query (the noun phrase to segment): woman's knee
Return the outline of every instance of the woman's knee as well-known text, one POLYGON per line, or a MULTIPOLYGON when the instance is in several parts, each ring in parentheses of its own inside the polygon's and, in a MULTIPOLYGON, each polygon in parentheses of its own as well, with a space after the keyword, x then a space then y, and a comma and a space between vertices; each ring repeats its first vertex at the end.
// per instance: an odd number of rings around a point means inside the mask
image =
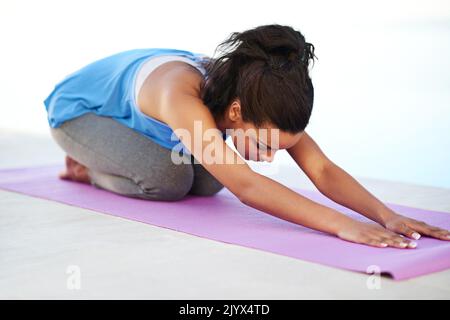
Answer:
POLYGON ((138 184, 142 192, 142 197, 147 199, 167 201, 175 201, 180 200, 186 196, 191 188, 194 180, 194 174, 192 166, 187 164, 182 164, 178 165, 174 165, 168 170, 159 171, 157 176, 151 174, 143 178, 138 184))
POLYGON ((194 180, 190 191, 189 192, 190 194, 202 196, 211 196, 216 194, 225 187, 212 175, 200 164, 193 164, 194 176, 194 180))
POLYGON ((205 184, 201 185, 197 185, 193 186, 189 192, 189 194, 201 196, 212 196, 216 194, 221 191, 224 187, 222 184, 211 184, 203 185, 205 184))

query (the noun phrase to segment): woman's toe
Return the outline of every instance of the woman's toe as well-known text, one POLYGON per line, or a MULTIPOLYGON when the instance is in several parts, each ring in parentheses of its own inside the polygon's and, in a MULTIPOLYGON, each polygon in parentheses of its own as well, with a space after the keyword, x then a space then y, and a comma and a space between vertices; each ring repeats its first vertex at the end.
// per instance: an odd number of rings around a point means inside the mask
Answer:
POLYGON ((69 179, 69 175, 68 175, 67 171, 63 170, 65 171, 61 171, 58 175, 59 178, 62 179, 69 179))

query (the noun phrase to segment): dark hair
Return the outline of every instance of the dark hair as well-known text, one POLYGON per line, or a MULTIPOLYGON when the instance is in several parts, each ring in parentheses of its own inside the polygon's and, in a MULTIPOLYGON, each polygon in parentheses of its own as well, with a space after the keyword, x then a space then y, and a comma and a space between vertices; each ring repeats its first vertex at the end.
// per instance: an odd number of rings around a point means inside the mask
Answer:
POLYGON ((310 59, 314 60, 314 46, 310 43, 306 43, 303 35, 289 26, 273 24, 260 26, 243 32, 233 32, 228 39, 219 44, 214 53, 218 51, 225 53, 217 58, 205 59, 204 66, 207 74, 201 85, 201 98, 208 107, 216 120, 222 118, 227 108, 235 98, 239 98, 242 106, 241 113, 244 121, 253 123, 257 128, 266 123, 272 124, 281 130, 293 133, 297 133, 303 131, 307 125, 312 112, 314 93, 313 85, 309 76, 308 69, 310 59))

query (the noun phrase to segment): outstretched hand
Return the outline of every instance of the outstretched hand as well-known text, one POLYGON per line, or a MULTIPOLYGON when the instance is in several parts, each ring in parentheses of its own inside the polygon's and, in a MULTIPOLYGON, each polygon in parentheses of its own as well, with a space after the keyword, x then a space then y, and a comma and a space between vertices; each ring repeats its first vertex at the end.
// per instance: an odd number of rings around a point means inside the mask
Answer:
POLYGON ((349 219, 340 224, 339 229, 336 235, 341 239, 357 243, 378 247, 413 248, 417 248, 417 242, 413 241, 418 239, 423 235, 436 238, 442 240, 450 240, 450 231, 429 225, 424 222, 405 217, 395 213, 391 213, 390 217, 386 219, 383 223, 370 223, 349 219))
POLYGON ((450 232, 447 230, 429 225, 422 221, 420 221, 397 214, 394 214, 383 223, 384 227, 389 230, 413 239, 417 240, 423 235, 431 237, 442 240, 450 240, 450 232))

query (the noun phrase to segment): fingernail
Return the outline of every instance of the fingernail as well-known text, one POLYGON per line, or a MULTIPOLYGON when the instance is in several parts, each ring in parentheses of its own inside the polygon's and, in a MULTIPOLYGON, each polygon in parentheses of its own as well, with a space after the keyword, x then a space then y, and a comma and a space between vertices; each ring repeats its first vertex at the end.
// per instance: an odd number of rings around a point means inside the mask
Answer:
POLYGON ((446 235, 445 237, 446 239, 450 239, 450 235, 446 235))
POLYGON ((380 246, 385 247, 389 246, 388 245, 387 243, 380 243, 380 246))
POLYGON ((417 247, 417 243, 414 242, 410 242, 409 245, 412 249, 413 248, 417 247))
POLYGON ((404 248, 408 246, 408 244, 406 243, 400 243, 400 246, 404 248))
POLYGON ((415 232, 412 234, 412 237, 416 240, 418 240, 421 236, 419 233, 415 232))

